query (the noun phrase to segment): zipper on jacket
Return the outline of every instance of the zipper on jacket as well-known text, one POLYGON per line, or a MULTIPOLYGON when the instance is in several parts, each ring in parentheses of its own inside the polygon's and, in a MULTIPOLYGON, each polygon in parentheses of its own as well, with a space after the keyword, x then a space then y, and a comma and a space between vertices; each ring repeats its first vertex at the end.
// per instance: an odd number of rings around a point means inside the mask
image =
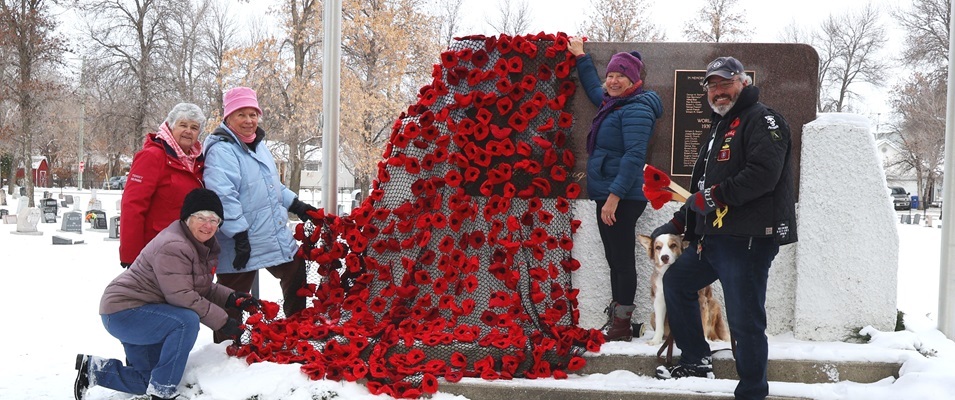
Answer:
POLYGON ((749 237, 749 241, 747 250, 751 250, 752 246, 753 237, 749 237))

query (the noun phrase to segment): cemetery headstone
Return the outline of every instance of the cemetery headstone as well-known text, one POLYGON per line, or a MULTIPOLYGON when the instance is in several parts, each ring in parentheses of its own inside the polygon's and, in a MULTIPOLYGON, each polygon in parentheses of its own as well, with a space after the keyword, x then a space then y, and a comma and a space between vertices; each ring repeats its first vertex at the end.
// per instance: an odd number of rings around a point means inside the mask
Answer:
POLYGON ((50 198, 45 198, 41 200, 42 221, 45 223, 56 223, 58 215, 58 205, 56 199, 50 198))
POLYGON ((921 215, 919 214, 914 214, 913 218, 913 222, 912 223, 917 225, 919 224, 921 215))
POLYGON ((66 245, 81 244, 85 242, 82 240, 77 240, 75 241, 69 238, 54 235, 52 238, 53 238, 52 243, 54 245, 66 245))
POLYGON ((22 196, 26 196, 26 187, 19 187, 19 195, 22 196))
POLYGON ((74 204, 74 199, 73 195, 65 195, 64 198, 65 202, 70 205, 74 204))
POLYGON ((73 211, 68 212, 64 213, 62 224, 60 230, 64 232, 71 232, 82 233, 82 228, 83 218, 80 212, 73 211))
POLYGON ((18 199, 17 214, 20 214, 24 212, 29 206, 29 198, 25 197, 21 197, 18 199))
POLYGON ((19 212, 17 218, 17 225, 16 234, 39 235, 43 234, 37 230, 37 225, 40 221, 41 217, 41 212, 39 208, 31 207, 21 212, 19 212))
POLYGON ((109 235, 108 239, 119 239, 119 233, 120 235, 119 226, 119 222, 120 216, 114 216, 109 219, 109 235))
POLYGON ((53 197, 52 196, 51 192, 47 191, 44 191, 43 194, 42 198, 44 199, 48 199, 53 197))
POLYGON ((108 221, 106 215, 104 211, 98 209, 94 209, 87 212, 89 223, 90 221, 90 230, 107 230, 108 226, 108 221))
POLYGON ((9 212, 7 209, 6 209, 0 209, 0 218, 2 218, 10 213, 9 212))
POLYGON ((6 199, 6 195, 5 191, 0 190, 0 205, 7 205, 6 199))
POLYGON ((100 210, 103 210, 102 201, 94 197, 89 201, 87 211, 91 211, 100 210))
POLYGON ((7 215, 3 216, 3 223, 6 224, 16 224, 17 222, 17 216, 15 215, 7 215))
POLYGON ((911 224, 911 215, 902 215, 901 218, 901 223, 906 224, 911 224))

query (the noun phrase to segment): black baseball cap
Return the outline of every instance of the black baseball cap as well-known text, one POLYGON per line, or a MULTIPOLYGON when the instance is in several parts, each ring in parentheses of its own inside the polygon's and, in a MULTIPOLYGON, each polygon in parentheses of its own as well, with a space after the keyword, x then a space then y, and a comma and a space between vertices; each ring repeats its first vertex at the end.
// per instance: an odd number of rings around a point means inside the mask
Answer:
POLYGON ((716 75, 728 79, 743 73, 744 67, 738 60, 732 57, 719 57, 708 64, 707 71, 703 83, 705 84, 711 76, 716 75))

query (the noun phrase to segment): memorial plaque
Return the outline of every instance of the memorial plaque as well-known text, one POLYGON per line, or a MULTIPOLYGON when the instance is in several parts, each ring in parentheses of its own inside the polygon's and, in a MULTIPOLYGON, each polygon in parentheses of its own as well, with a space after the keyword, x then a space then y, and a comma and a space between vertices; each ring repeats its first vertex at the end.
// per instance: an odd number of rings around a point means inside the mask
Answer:
POLYGON ((80 212, 71 211, 64 213, 64 218, 61 227, 61 231, 68 232, 73 232, 82 233, 82 229, 83 217, 80 212))
MULTIPOLYGON (((670 176, 690 176, 696 161, 701 146, 705 145, 700 142, 700 137, 708 137, 710 129, 710 118, 712 111, 701 84, 705 75, 706 70, 675 70, 674 77, 673 120, 670 176)), ((751 71, 746 71, 753 79, 755 86, 756 80, 755 73, 751 71)))

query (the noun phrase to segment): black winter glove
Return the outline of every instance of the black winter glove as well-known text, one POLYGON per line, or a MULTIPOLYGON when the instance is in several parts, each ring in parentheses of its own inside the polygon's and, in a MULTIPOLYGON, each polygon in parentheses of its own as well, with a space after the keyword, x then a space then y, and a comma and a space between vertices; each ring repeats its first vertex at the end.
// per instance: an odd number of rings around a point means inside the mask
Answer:
POLYGON ((655 240, 659 236, 663 234, 672 234, 677 235, 682 234, 683 229, 678 224, 675 220, 671 219, 671 220, 657 228, 651 233, 651 240, 655 240))
POLYGON ((235 243, 235 257, 233 263, 233 267, 237 270, 241 270, 246 267, 250 257, 251 251, 251 246, 248 237, 248 231, 244 231, 238 233, 233 236, 235 243))
POLYGON ((260 301, 249 293, 239 292, 234 292, 229 295, 226 305, 227 308, 233 308, 242 310, 246 310, 251 307, 258 308, 262 307, 260 301))
POLYGON ((122 262, 120 263, 122 268, 127 269, 131 266, 131 263, 124 263, 122 262))
POLYGON ((308 212, 317 210, 318 209, 306 203, 301 201, 297 198, 295 198, 292 203, 289 207, 288 210, 298 216, 301 221, 308 221, 312 219, 308 214, 308 212))
POLYGON ((238 321, 233 318, 228 318, 228 319, 224 326, 219 329, 219 332, 229 338, 234 340, 238 338, 243 332, 238 321))

